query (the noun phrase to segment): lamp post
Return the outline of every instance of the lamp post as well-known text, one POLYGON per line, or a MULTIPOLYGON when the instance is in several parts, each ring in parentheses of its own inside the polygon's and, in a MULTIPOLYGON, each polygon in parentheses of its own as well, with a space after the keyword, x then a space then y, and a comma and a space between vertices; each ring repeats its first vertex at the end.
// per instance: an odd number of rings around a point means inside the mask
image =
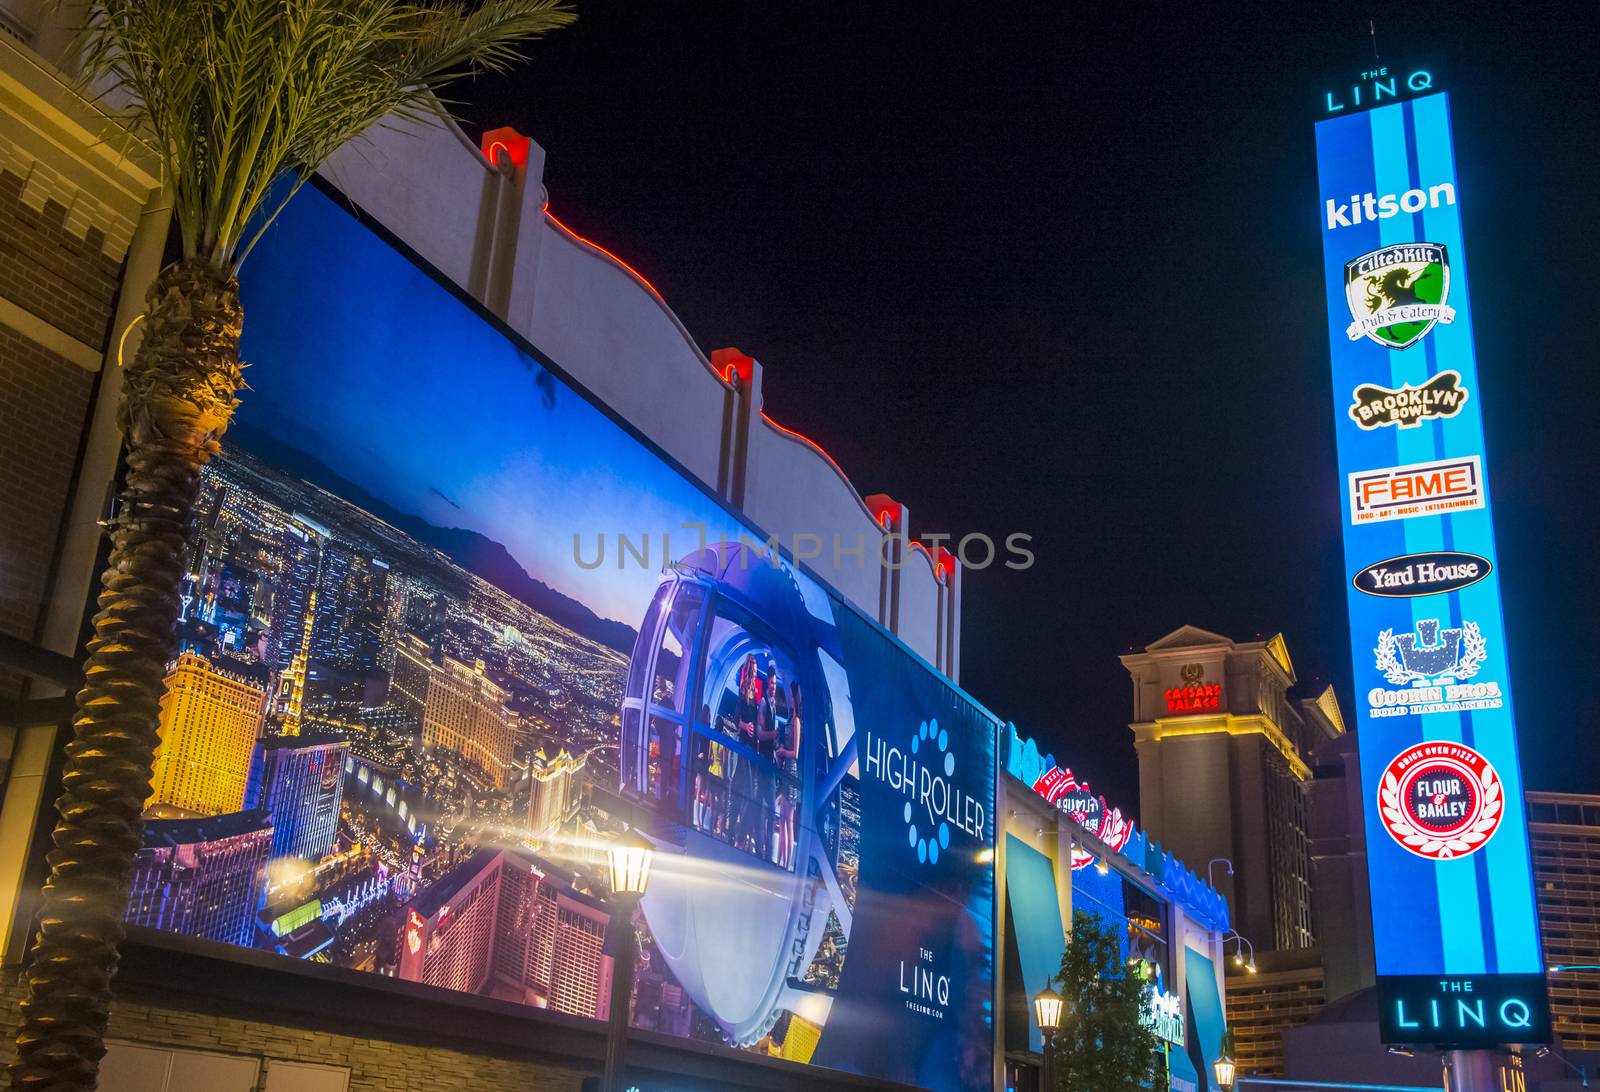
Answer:
POLYGON ((1234 866, 1231 859, 1219 857, 1211 859, 1208 863, 1207 868, 1207 884, 1215 890, 1215 885, 1213 874, 1214 866, 1218 863, 1226 864, 1226 874, 1231 878, 1234 874, 1234 866))
POLYGON ((1229 937, 1225 937, 1223 942, 1225 945, 1228 939, 1234 939, 1239 942, 1233 958, 1235 966, 1245 967, 1249 974, 1256 974, 1258 969, 1254 957, 1253 944, 1239 932, 1233 931, 1229 937), (1244 958, 1244 950, 1247 945, 1250 951, 1249 959, 1247 965, 1244 958))
POLYGON ((606 945, 613 959, 607 1046, 601 1092, 622 1092, 626 1086, 624 1072, 636 941, 633 931, 633 916, 646 889, 654 854, 654 846, 631 829, 607 848, 612 898, 612 909, 606 945))
POLYGON ((1232 1028, 1228 1027, 1224 1032, 1220 1055, 1213 1063, 1213 1072, 1217 1085, 1225 1092, 1231 1092, 1235 1084, 1237 1069, 1234 1059, 1234 1049, 1232 1028))
POLYGON ((1055 1092, 1052 1053, 1053 1038, 1059 1027, 1065 1000, 1048 985, 1032 998, 1036 1016, 1044 1040, 1041 1071, 1042 1092, 1055 1092))

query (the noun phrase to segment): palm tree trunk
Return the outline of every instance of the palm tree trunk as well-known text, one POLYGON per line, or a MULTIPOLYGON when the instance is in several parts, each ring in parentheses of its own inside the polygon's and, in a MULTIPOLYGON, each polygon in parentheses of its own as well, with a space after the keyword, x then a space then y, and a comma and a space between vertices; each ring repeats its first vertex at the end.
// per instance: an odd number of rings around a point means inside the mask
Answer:
POLYGON ((174 653, 185 540, 203 466, 215 452, 233 412, 243 377, 237 355, 243 315, 233 276, 198 259, 186 259, 164 269, 148 292, 145 336, 126 377, 118 418, 126 446, 126 478, 110 533, 113 549, 104 573, 63 781, 38 931, 33 950, 11 1078, 13 1089, 92 1092, 96 1084, 133 864, 142 837, 142 809, 149 793, 166 664, 174 653))

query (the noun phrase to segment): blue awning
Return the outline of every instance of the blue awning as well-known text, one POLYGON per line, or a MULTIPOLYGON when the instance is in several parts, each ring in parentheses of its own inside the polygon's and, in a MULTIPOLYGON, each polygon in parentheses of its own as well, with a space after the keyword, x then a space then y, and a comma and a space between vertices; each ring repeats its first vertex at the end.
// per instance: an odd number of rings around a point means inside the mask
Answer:
POLYGON ((1169 1089, 1173 1092, 1202 1092, 1204 1087, 1185 1048, 1178 1046, 1171 1046, 1168 1052, 1168 1059, 1170 1067, 1169 1089))
POLYGON ((1032 1050, 1042 1051, 1043 1041, 1030 999, 1059 972, 1065 941, 1053 865, 1049 858, 1008 833, 1006 844, 1005 879, 1015 932, 1024 995, 1028 998, 1029 1043, 1032 1050))
POLYGON ((1219 982, 1212 960, 1192 949, 1185 948, 1186 988, 1191 1024, 1195 1032, 1191 1047, 1191 1059, 1199 1072, 1199 1088, 1208 1092, 1216 1088, 1212 1079, 1211 1062, 1220 1055, 1226 1026, 1219 982))

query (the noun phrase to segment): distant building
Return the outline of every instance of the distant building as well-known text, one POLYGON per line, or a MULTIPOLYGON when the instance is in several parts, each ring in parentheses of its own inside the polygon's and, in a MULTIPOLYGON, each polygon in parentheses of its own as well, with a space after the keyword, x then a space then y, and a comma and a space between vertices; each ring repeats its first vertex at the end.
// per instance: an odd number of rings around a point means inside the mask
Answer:
POLYGON ((1227 1020, 1234 1033, 1235 1057, 1241 1073, 1263 1076, 1276 1076, 1284 1074, 1284 1031, 1306 1022, 1322 1009, 1327 997, 1321 954, 1313 948, 1278 952, 1264 952, 1257 956, 1255 974, 1230 962, 1226 982, 1227 1020))
POLYGON ((398 646, 390 692, 390 703, 417 710, 422 728, 422 745, 451 751, 486 776, 497 790, 506 789, 513 761, 514 728, 519 716, 508 707, 510 692, 489 679, 481 663, 471 666, 441 653, 436 657, 424 641, 408 633, 398 646))
POLYGON ((1551 969, 1549 984, 1553 1026, 1566 1050, 1600 1051, 1600 969, 1600 908, 1600 795, 1530 792, 1526 794, 1542 945, 1546 966, 1551 969), (1587 968, 1582 970, 1556 970, 1570 967, 1587 968))
POLYGON ((468 858, 409 905, 401 934, 399 978, 602 1019, 608 1014, 612 959, 602 951, 610 914, 599 901, 572 889, 553 871, 513 851, 485 849, 468 858))
POLYGON ((183 652, 169 672, 161 705, 158 746, 153 769, 152 792, 146 807, 163 806, 207 816, 238 811, 243 807, 253 750, 267 709, 266 678, 259 666, 228 660, 211 660, 191 652, 183 652))
POLYGON ((1261 950, 1305 949, 1315 945, 1307 800, 1315 752, 1344 733, 1343 718, 1330 686, 1314 698, 1291 700, 1287 693, 1297 680, 1282 634, 1264 641, 1240 642, 1187 625, 1135 653, 1120 658, 1134 680, 1134 731, 1140 767, 1141 815, 1146 833, 1200 871, 1219 857, 1232 863, 1232 875, 1219 866, 1212 872, 1218 888, 1228 896, 1234 927, 1261 950))
POLYGON ((330 852, 338 827, 348 743, 335 737, 305 735, 264 739, 257 745, 246 794, 246 805, 270 814, 274 827, 272 858, 295 857, 317 862, 330 852))
POLYGON ((587 762, 587 756, 576 758, 564 749, 549 758, 542 748, 531 758, 528 810, 528 836, 540 845, 552 839, 576 813, 581 800, 581 778, 587 762))
POLYGON ((136 855, 126 920, 132 925, 145 926, 228 943, 251 945, 253 937, 253 924, 263 882, 263 870, 271 849, 273 833, 271 820, 258 809, 198 819, 146 820, 142 847, 136 855))

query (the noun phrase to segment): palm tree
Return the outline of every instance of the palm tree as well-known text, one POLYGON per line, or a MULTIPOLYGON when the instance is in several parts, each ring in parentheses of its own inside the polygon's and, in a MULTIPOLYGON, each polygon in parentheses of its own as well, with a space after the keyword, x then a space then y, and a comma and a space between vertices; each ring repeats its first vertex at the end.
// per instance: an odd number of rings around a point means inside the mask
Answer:
POLYGON ((435 91, 466 72, 503 69, 520 57, 516 45, 570 23, 575 15, 558 0, 411 0, 90 0, 85 31, 86 75, 130 101, 128 122, 152 142, 160 158, 182 246, 180 258, 160 272, 148 293, 142 342, 126 373, 118 414, 126 451, 126 476, 111 529, 112 551, 104 572, 65 771, 38 932, 27 979, 11 1079, 14 1089, 92 1090, 96 1083, 134 856, 140 845, 166 667, 174 650, 184 543, 202 467, 216 453, 244 385, 238 352, 243 317, 236 278, 238 266, 299 185, 337 149, 386 117, 418 121, 442 115, 435 91))

